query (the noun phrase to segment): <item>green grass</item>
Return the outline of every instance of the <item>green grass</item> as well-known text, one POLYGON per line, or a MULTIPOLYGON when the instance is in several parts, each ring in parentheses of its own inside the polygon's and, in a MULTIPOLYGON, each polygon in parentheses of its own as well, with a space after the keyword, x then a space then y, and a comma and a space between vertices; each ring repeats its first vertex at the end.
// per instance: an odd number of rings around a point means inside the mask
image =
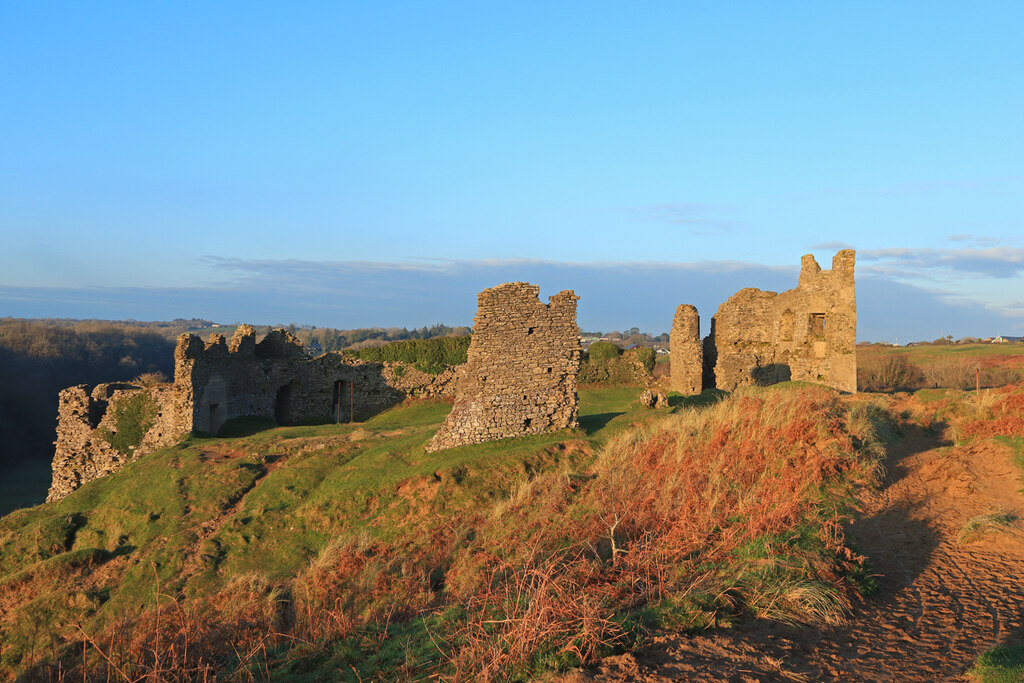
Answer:
MULTIPOLYGON (((310 647, 278 643, 270 654, 274 679, 317 680, 327 677, 397 680, 417 677, 443 666, 436 639, 457 638, 471 618, 459 596, 476 595, 472 582, 487 574, 475 555, 516 564, 537 533, 556 550, 574 546, 576 524, 587 524, 602 500, 593 463, 610 448, 656 428, 670 411, 699 425, 702 411, 725 400, 725 393, 711 390, 697 396, 670 395, 671 411, 639 407, 640 387, 589 388, 580 389, 580 428, 426 453, 425 446, 452 407, 448 403, 424 401, 401 405, 361 423, 279 427, 259 420, 236 420, 226 424, 219 437, 192 436, 91 482, 61 501, 12 513, 0 521, 0 595, 10 596, 0 617, 0 641, 5 644, 0 676, 21 672, 42 653, 52 654, 77 635, 74 624, 93 634, 155 606, 159 596, 187 596, 181 605, 202 604, 238 580, 265 587, 266 594, 313 585, 337 592, 325 599, 324 608, 337 610, 335 600, 352 600, 357 630, 310 647), (446 582, 442 602, 390 619, 386 600, 398 600, 395 585, 410 575, 421 585, 426 574, 446 582), (335 557, 381 569, 344 574, 335 557), (325 556, 320 583, 304 584, 325 556), (384 582, 376 594, 372 580, 384 582)), ((735 553, 736 565, 713 581, 761 597, 749 605, 764 615, 789 615, 801 610, 834 613, 830 589, 815 582, 817 567, 834 561, 833 553, 822 553, 815 520, 832 515, 848 487, 811 493, 818 500, 806 524, 789 532, 759 535, 735 553)), ((694 629, 722 622, 731 609, 721 590, 694 591, 635 607, 614 616, 633 639, 651 624, 694 629)), ((541 648, 520 674, 525 679, 547 668, 572 666, 572 658, 554 645, 541 648)), ((804 386, 790 385, 749 391, 750 397, 780 398, 780 392, 804 393, 804 386)), ((865 408, 851 418, 864 434, 876 432, 876 414, 865 408)), ((698 499, 681 495, 656 498, 683 501, 698 499)), ((602 552, 601 535, 588 546, 602 552)))
POLYGON ((965 522, 960 531, 958 537, 959 543, 969 543, 985 535, 1001 531, 1009 531, 1017 525, 1018 518, 1014 515, 1003 510, 997 510, 975 516, 965 522))
POLYGON ((892 354, 905 356, 914 363, 920 365, 925 365, 950 359, 1024 355, 1024 344, 992 344, 981 343, 977 344, 932 345, 911 347, 887 347, 876 349, 858 349, 858 354, 866 355, 879 354, 892 354))
MULTIPOLYGON (((429 454, 423 448, 452 407, 445 402, 418 402, 396 407, 362 423, 275 427, 265 421, 237 420, 227 425, 219 438, 195 436, 132 463, 114 474, 89 482, 68 497, 50 504, 15 511, 0 520, 0 586, 54 574, 50 564, 65 566, 60 582, 30 581, 40 597, 17 606, 0 625, 6 665, 14 666, 42 643, 64 637, 55 632, 44 635, 17 625, 35 623, 45 614, 47 624, 78 623, 91 630, 152 604, 155 588, 169 594, 206 595, 222 587, 228 578, 252 571, 272 581, 294 577, 334 537, 361 533, 381 541, 426 531, 446 518, 455 518, 493 504, 532 473, 585 457, 599 441, 652 413, 637 406, 638 388, 588 389, 581 392, 581 430, 510 439, 429 454), (98 582, 73 559, 82 556, 116 567, 98 582), (426 508, 417 493, 434 487, 439 491, 426 508), (563 443, 576 441, 589 446, 567 455, 563 443), (200 539, 198 529, 207 522, 215 525, 208 538, 200 539), (87 593, 95 598, 68 601, 59 595, 87 593)), ((42 479, 41 469, 26 470, 25 479, 42 479)), ((9 500, 39 503, 38 494, 9 500)))
POLYGON ((999 646, 987 651, 980 656, 968 673, 982 683, 1010 683, 1024 680, 1024 646, 1019 645, 999 646))

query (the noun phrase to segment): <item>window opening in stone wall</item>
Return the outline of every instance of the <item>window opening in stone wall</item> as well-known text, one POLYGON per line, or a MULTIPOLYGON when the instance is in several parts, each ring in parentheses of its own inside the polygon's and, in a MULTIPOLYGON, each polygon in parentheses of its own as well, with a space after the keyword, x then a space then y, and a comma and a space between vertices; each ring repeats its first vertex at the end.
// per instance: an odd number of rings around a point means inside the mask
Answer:
POLYGON ((815 338, 824 338, 825 334, 825 313, 810 313, 810 322, 809 335, 815 338))
POLYGON ((290 419, 292 410, 291 409, 293 391, 293 387, 290 383, 281 387, 277 393, 275 403, 274 418, 277 423, 283 425, 288 423, 290 419))
POLYGON ((780 323, 780 333, 779 337, 781 341, 793 341, 795 322, 795 313, 791 310, 788 309, 783 312, 780 323))

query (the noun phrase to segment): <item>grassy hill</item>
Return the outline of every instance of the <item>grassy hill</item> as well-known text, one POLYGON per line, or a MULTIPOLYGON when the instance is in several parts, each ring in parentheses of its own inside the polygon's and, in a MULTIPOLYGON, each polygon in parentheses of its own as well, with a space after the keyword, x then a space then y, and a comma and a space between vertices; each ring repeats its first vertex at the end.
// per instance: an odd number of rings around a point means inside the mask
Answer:
POLYGON ((581 429, 424 454, 424 446, 450 409, 446 403, 410 403, 359 424, 279 428, 256 421, 237 421, 229 438, 190 438, 87 485, 61 501, 14 512, 0 520, 0 673, 58 680, 133 680, 146 673, 176 680, 272 677, 276 680, 452 678, 509 679, 583 663, 641 640, 649 627, 699 628, 747 613, 810 622, 837 618, 866 571, 844 547, 838 520, 849 510, 855 487, 874 482, 888 417, 869 401, 850 407, 833 392, 817 387, 793 385, 673 400, 672 414, 640 408, 635 387, 581 390, 581 429))

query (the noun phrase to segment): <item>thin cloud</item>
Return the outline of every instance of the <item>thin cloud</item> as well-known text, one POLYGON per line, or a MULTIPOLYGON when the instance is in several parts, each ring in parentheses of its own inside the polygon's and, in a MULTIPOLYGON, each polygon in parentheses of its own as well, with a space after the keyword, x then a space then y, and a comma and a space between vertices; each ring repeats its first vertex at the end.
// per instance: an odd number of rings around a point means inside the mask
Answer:
POLYGON ((609 211, 629 216, 638 221, 662 223, 687 227, 690 234, 705 236, 740 230, 745 226, 737 220, 721 217, 720 214, 727 214, 734 210, 732 206, 694 202, 690 203, 667 203, 642 206, 613 208, 609 211))
POLYGON ((852 245, 839 241, 831 241, 812 245, 811 249, 816 250, 831 250, 854 249, 852 245))
MULTIPOLYGON (((743 287, 780 291, 797 286, 799 266, 773 267, 737 261, 572 263, 526 259, 475 261, 433 259, 401 263, 248 260, 208 257, 205 262, 225 275, 225 283, 183 288, 28 288, 0 287, 0 312, 17 317, 45 317, 165 319, 200 317, 227 323, 243 321, 257 323, 297 322, 342 328, 472 324, 478 291, 509 281, 526 281, 541 285, 543 299, 563 289, 573 289, 580 297, 578 322, 584 329, 613 330, 636 326, 653 333, 669 331, 674 310, 682 302, 697 306, 705 335, 718 306, 743 287)), ((859 338, 873 340, 933 339, 942 331, 956 336, 1018 333, 1024 325, 1021 307, 995 312, 975 303, 952 301, 950 292, 909 283, 897 277, 858 268, 859 338)))
POLYGON ((959 234, 946 237, 947 241, 958 243, 965 243, 975 247, 994 247, 1007 245, 1007 241, 999 238, 969 234, 959 234))
POLYGON ((1024 248, 1001 246, 1002 247, 950 249, 924 248, 892 248, 861 251, 858 255, 862 261, 873 262, 877 264, 876 268, 884 267, 895 272, 903 271, 907 276, 934 276, 941 272, 968 274, 996 278, 1013 278, 1024 271, 1024 248))

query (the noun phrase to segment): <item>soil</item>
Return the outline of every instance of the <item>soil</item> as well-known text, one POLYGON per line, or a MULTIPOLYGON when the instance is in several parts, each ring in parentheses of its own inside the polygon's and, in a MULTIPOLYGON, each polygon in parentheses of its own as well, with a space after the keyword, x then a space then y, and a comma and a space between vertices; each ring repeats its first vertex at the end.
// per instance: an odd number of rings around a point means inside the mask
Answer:
POLYGON ((1024 620, 1024 539, 1019 524, 963 538, 964 523, 979 515, 999 510, 1024 519, 1021 473, 1012 463, 1009 450, 992 441, 955 449, 942 436, 942 424, 927 430, 907 424, 905 437, 891 448, 883 487, 864 496, 864 514, 847 528, 847 536, 857 551, 866 556, 878 579, 879 591, 857 603, 846 623, 836 627, 795 626, 756 620, 733 627, 694 634, 662 634, 643 650, 602 660, 594 672, 567 677, 608 682, 835 680, 891 681, 969 680, 966 673, 980 653, 998 644, 1018 644, 1024 620))

